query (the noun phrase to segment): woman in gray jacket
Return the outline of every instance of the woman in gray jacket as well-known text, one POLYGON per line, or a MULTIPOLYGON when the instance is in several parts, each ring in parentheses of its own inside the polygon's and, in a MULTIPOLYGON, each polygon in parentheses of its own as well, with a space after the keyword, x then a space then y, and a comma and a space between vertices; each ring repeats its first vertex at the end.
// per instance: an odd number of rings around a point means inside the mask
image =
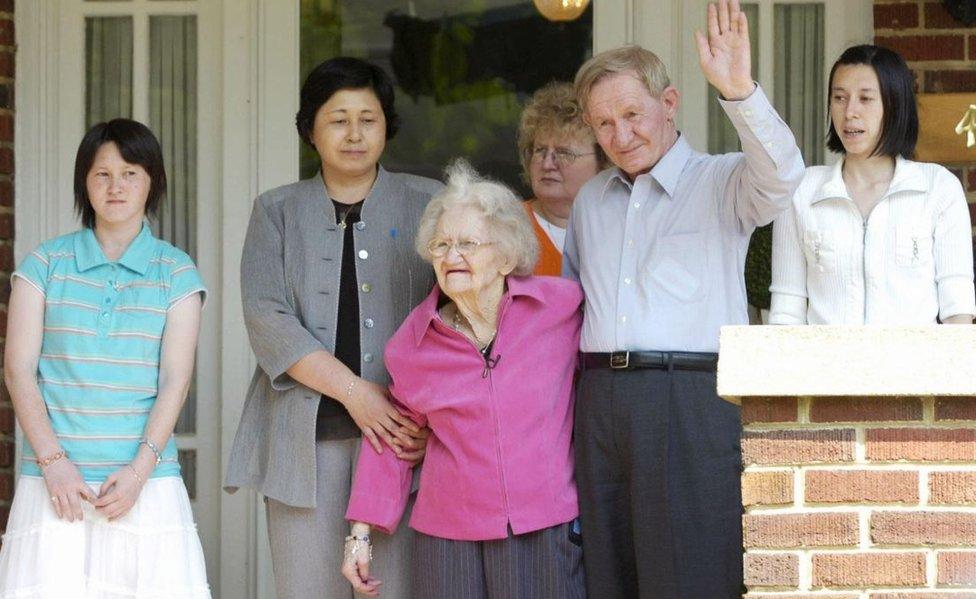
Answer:
MULTIPOLYGON (((442 186, 435 180, 387 171, 378 164, 386 143, 397 131, 392 81, 380 68, 355 58, 338 57, 320 64, 304 81, 296 122, 299 135, 318 152, 322 169, 316 176, 263 193, 254 203, 241 263, 241 283, 245 322, 257 364, 231 454, 226 483, 228 490, 249 486, 266 497, 271 552, 278 599, 351 597, 351 589, 337 568, 348 528, 343 518, 361 434, 381 453, 383 440, 403 459, 416 460, 422 456, 427 432, 393 409, 385 393, 389 378, 383 363, 383 347, 406 315, 426 296, 435 281, 430 267, 412 250, 414 233, 427 202, 442 186)), ((374 542, 388 545, 376 567, 385 572, 385 593, 394 598, 407 593, 409 532, 403 530, 393 539, 376 538, 374 542)))

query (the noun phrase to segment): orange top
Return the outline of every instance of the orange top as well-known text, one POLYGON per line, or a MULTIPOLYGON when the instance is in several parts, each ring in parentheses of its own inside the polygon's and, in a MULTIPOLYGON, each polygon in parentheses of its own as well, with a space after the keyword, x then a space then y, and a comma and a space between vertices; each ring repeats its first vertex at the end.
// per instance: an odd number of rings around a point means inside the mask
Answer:
POLYGON ((542 275, 561 276, 561 267, 562 253, 553 243, 551 239, 539 222, 538 218, 533 209, 533 205, 538 200, 528 200, 523 203, 525 209, 528 214, 538 241, 540 250, 538 262, 533 273, 535 275, 542 275))

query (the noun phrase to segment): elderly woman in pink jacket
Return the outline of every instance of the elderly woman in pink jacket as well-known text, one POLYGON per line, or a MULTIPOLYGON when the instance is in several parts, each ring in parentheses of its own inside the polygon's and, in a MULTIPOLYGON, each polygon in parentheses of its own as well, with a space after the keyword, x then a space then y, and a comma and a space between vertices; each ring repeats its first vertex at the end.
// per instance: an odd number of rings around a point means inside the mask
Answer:
MULTIPOLYGON (((578 515, 571 440, 573 420, 573 384, 581 319, 582 293, 577 283, 552 277, 530 277, 539 251, 532 228, 519 201, 506 186, 482 179, 461 160, 448 170, 448 187, 432 199, 422 219, 416 242, 418 251, 433 264, 438 283, 426 300, 414 309, 386 346, 385 360, 392 379, 391 393, 403 413, 432 430, 410 525, 415 530, 413 598, 569 599, 585 596, 579 532, 574 523, 578 515)), ((358 592, 377 597, 382 583, 369 575, 372 528, 391 533, 402 517, 411 485, 411 465, 388 451, 360 451, 346 518, 352 522, 341 570, 358 592)))

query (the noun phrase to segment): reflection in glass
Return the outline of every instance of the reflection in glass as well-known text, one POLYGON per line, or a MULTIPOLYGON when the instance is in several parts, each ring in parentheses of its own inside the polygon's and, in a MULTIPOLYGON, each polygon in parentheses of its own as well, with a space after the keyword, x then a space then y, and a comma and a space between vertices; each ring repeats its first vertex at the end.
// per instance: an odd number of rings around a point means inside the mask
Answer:
POLYGON ((120 117, 132 117, 132 79, 133 23, 131 17, 86 17, 85 22, 86 81, 85 94, 85 121, 86 129, 97 123, 120 117))
POLYGON ((824 160, 826 127, 824 75, 824 4, 776 4, 774 13, 775 43, 774 89, 775 107, 780 115, 792 127, 806 165, 821 165, 824 160))
MULTIPOLYGON (((149 22, 150 46, 149 101, 149 125, 159 138, 167 171, 168 194, 160 208, 154 228, 157 235, 185 251, 196 261, 197 235, 197 21, 195 16, 152 16, 149 22)), ((196 382, 194 378, 175 430, 176 434, 196 432, 196 382)))
MULTIPOLYGON (((397 86, 397 110, 403 122, 400 131, 388 146, 383 161, 385 168, 439 178, 446 163, 456 156, 467 156, 478 170, 523 190, 516 146, 516 130, 523 103, 537 89, 551 80, 571 81, 578 67, 590 56, 592 44, 592 7, 578 20, 568 23, 552 23, 543 18, 530 0, 514 3, 509 0, 465 0, 449 3, 438 0, 395 1, 391 0, 301 0, 301 74, 303 78, 321 61, 339 55, 351 55, 375 62, 393 76, 397 86)), ((315 173, 320 165, 316 153, 302 144, 302 177, 315 173)))

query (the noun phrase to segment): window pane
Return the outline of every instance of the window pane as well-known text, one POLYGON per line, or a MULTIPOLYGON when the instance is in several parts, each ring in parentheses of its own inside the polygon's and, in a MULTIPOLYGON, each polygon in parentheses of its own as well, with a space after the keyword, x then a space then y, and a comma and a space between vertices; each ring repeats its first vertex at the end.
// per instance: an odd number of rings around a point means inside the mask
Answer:
MULTIPOLYGON (((592 5, 578 20, 560 24, 549 22, 540 15, 531 1, 493 0, 465 0, 449 3, 438 0, 418 0, 405 3, 399 0, 301 0, 301 69, 303 79, 321 60, 340 55, 358 56, 379 65, 395 78, 397 99, 396 108, 401 120, 401 129, 388 145, 383 160, 385 168, 440 178, 445 164, 454 157, 466 156, 478 169, 523 191, 516 145, 516 130, 523 103, 537 89, 552 80, 572 81, 575 71, 592 53, 592 5)), ((317 154, 302 144, 302 176, 310 176, 320 167, 317 154)))
POLYGON ((86 17, 86 108, 85 117, 86 129, 96 123, 120 117, 132 117, 132 79, 133 23, 131 17, 86 17))
MULTIPOLYGON (((157 235, 185 251, 195 260, 197 244, 197 23, 196 16, 152 16, 149 21, 150 37, 150 66, 149 89, 150 126, 159 138, 167 171, 167 195, 159 210, 158 218, 153 224, 157 235)), ((175 430, 176 434, 195 432, 196 401, 194 381, 175 430)))
MULTIPOLYGON (((708 153, 716 154, 739 151, 741 148, 737 132, 718 101, 719 95, 717 90, 712 86, 708 84, 708 153)), ((742 4, 741 9, 745 13, 749 23, 750 35, 753 41, 750 47, 751 53, 751 61, 754 73, 758 70, 759 62, 758 56, 759 24, 759 10, 757 4, 742 4)))
POLYGON ((196 497, 196 473, 197 457, 196 450, 190 449, 185 450, 178 450, 178 460, 180 465, 182 478, 186 487, 189 499, 194 500, 196 497))
POLYGON ((826 132, 825 93, 823 77, 824 67, 824 4, 777 4, 774 11, 775 43, 774 84, 774 104, 778 112, 793 130, 806 164, 813 165, 823 164, 826 132))

